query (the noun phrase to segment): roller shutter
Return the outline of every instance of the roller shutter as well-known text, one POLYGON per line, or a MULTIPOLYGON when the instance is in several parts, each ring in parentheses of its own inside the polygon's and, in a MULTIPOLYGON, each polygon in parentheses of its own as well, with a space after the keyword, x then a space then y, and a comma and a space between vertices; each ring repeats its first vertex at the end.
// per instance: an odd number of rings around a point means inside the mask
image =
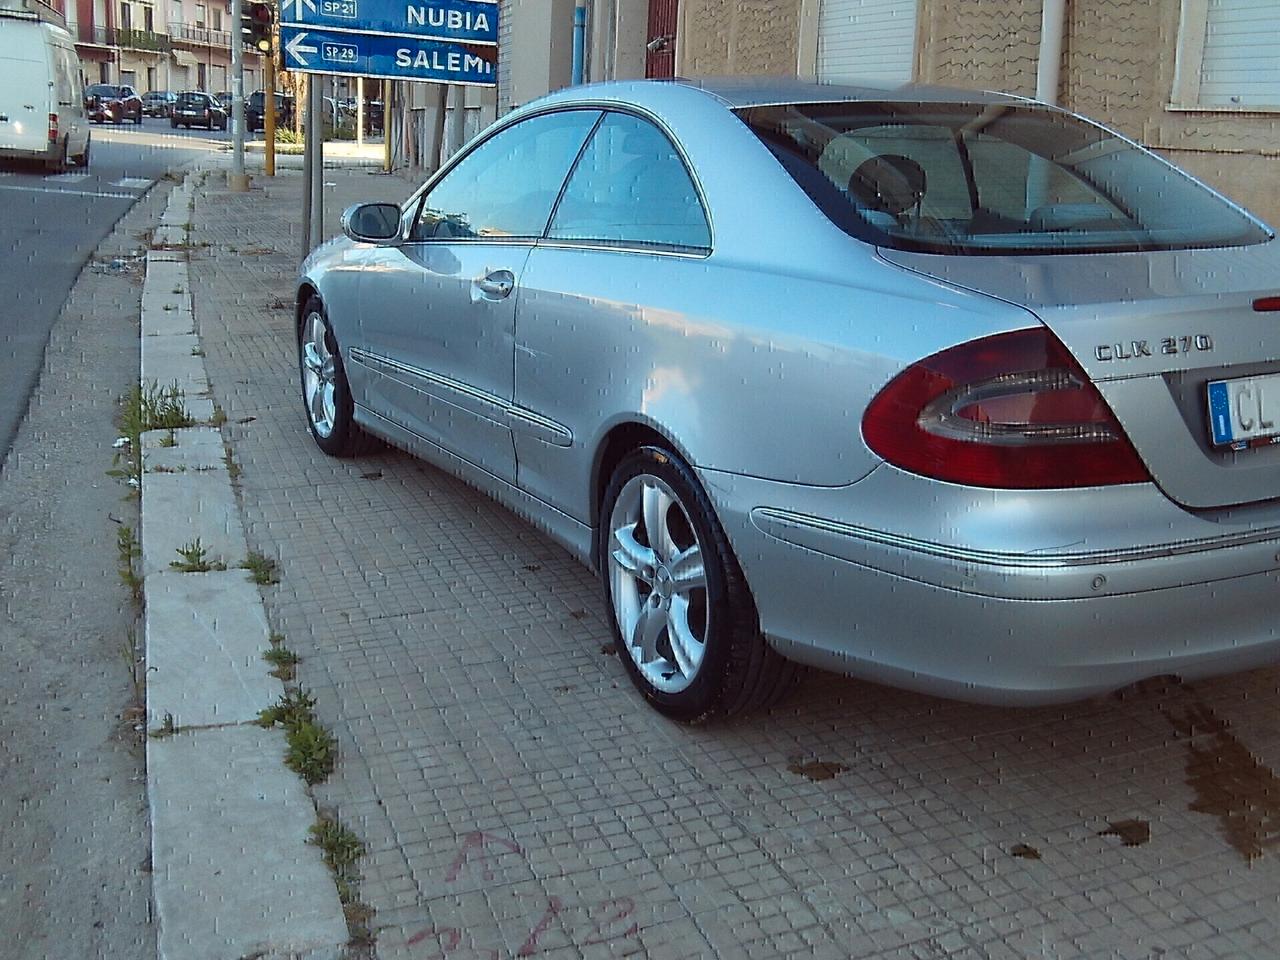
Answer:
POLYGON ((1279 0, 1210 0, 1201 69, 1200 103, 1207 106, 1280 106, 1280 13, 1279 0))
POLYGON ((846 82, 854 80, 910 81, 913 77, 918 0, 822 0, 819 16, 817 74, 821 82, 846 82))

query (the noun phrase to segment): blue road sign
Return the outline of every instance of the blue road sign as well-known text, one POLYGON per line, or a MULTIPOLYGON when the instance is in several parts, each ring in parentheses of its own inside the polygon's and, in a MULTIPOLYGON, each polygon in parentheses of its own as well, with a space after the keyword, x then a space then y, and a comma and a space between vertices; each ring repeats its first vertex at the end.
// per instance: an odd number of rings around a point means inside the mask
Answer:
POLYGON ((304 72, 496 86, 496 48, 436 40, 347 32, 282 25, 279 33, 286 70, 304 72))
POLYGON ((456 41, 478 44, 496 45, 498 40, 498 0, 281 0, 281 24, 323 28, 327 30, 456 41))

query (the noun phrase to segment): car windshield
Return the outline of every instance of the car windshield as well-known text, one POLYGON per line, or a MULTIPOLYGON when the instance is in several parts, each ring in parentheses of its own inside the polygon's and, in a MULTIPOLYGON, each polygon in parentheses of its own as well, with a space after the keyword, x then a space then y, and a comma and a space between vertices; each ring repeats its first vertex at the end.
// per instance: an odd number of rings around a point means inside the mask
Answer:
POLYGON ((85 94, 89 96, 108 97, 115 97, 119 96, 119 88, 113 85, 97 84, 89 86, 85 90, 85 94))
POLYGON ((1238 210, 1163 160, 1098 126, 1052 108, 1034 105, 891 102, 849 102, 762 106, 735 111, 835 225, 863 240, 896 249, 953 254, 1106 252, 1233 246, 1262 242, 1272 235, 1238 210))

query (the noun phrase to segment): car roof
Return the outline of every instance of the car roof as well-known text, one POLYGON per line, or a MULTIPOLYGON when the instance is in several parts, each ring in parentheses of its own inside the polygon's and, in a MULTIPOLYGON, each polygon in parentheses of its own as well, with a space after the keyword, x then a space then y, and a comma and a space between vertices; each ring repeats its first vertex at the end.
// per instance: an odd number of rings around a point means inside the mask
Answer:
POLYGON ((871 80, 840 84, 815 83, 794 77, 740 77, 676 78, 672 80, 615 81, 564 88, 536 102, 543 104, 598 100, 615 100, 660 108, 668 100, 694 90, 714 98, 730 109, 792 103, 865 101, 995 103, 1026 103, 1026 98, 997 92, 915 83, 890 83, 871 80))

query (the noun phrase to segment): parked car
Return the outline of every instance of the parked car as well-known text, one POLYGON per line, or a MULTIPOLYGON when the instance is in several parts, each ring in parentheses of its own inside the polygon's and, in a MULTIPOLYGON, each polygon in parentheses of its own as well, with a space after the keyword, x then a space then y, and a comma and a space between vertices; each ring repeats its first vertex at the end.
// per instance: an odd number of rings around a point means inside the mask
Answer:
POLYGON ((1092 696, 1155 675, 1207 676, 1280 661, 1280 246, 1272 229, 1154 154, 1073 113, 1017 97, 929 87, 841 87, 747 79, 738 83, 638 82, 567 88, 501 118, 404 203, 354 206, 343 217, 344 234, 310 254, 297 287, 299 364, 307 424, 321 450, 342 457, 372 433, 438 464, 530 518, 598 572, 621 659, 640 693, 659 710, 686 722, 771 701, 791 685, 797 661, 944 696, 1009 704, 1053 702, 1092 696))
POLYGON ((70 33, 56 26, 27 17, 0 11, 0 159, 18 158, 39 160, 52 172, 63 172, 72 160, 82 166, 89 166, 90 134, 83 104, 79 62, 70 33))
POLYGON ((203 126, 210 130, 217 129, 226 131, 228 124, 228 112, 217 99, 208 93, 200 92, 184 92, 178 95, 170 121, 172 128, 183 126, 189 128, 196 125, 203 126))
MULTIPOLYGON (((261 89, 253 93, 246 99, 245 114, 245 125, 250 132, 264 129, 265 124, 264 113, 265 93, 261 89)), ((279 126, 291 126, 294 121, 294 96, 279 92, 275 92, 275 123, 279 126)))
POLYGON ((170 116, 177 99, 177 94, 169 91, 150 91, 142 96, 144 116, 166 118, 170 116))
POLYGON ((89 120, 104 123, 108 122, 119 124, 131 119, 136 124, 142 124, 143 112, 142 100, 130 85, 92 84, 84 89, 84 104, 89 120))

